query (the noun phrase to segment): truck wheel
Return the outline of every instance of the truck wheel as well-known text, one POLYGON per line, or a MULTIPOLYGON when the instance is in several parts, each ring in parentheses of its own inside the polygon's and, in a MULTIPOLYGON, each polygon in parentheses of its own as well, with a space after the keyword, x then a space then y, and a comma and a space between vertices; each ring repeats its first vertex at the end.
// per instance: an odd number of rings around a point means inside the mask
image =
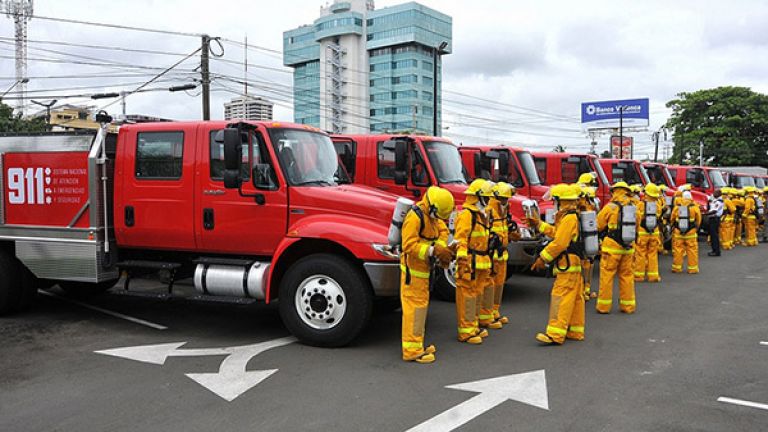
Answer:
POLYGON ((327 254, 315 254, 301 259, 288 269, 280 285, 279 292, 279 310, 282 320, 290 332, 302 342, 309 345, 328 347, 337 347, 346 345, 361 333, 370 319, 372 313, 373 297, 367 280, 361 273, 359 269, 341 257, 327 254))
POLYGON ((0 315, 4 315, 17 310, 20 303, 22 288, 20 282, 20 263, 11 254, 4 250, 0 250, 0 278, 0 315))
POLYGON ((37 296, 37 279, 32 272, 23 265, 20 261, 16 260, 18 268, 18 275, 19 293, 17 301, 14 307, 14 310, 19 311, 25 310, 31 307, 34 303, 37 296))
POLYGON ((118 279, 114 279, 95 283, 68 281, 61 281, 57 284, 70 296, 80 298, 85 298, 94 296, 105 292, 111 288, 117 283, 118 279))
POLYGON ((455 280, 455 262, 452 262, 448 269, 437 268, 432 275, 434 281, 432 289, 434 298, 442 301, 451 302, 455 302, 456 283, 455 280))

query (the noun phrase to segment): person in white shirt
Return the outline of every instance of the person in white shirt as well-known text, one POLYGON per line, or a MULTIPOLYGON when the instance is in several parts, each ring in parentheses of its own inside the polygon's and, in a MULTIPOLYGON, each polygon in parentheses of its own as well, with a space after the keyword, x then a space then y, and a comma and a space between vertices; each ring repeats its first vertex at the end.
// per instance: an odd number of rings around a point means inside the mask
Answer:
POLYGON ((708 224, 710 240, 712 251, 708 253, 708 256, 721 256, 719 233, 720 229, 720 222, 724 209, 724 203, 722 197, 722 193, 720 189, 716 189, 709 202, 709 208, 707 213, 708 219, 708 224))

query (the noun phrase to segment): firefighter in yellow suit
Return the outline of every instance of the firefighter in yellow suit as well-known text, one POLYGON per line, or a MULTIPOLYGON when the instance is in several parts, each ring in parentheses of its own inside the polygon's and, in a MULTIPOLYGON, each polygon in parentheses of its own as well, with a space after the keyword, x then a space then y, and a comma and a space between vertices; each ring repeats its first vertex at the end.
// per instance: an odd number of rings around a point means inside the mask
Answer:
POLYGON ((731 187, 724 187, 720 189, 724 198, 723 200, 724 208, 721 226, 720 228, 721 244, 722 249, 727 250, 733 249, 734 213, 735 215, 736 209, 732 200, 733 198, 733 192, 731 187))
POLYGON ((636 309, 634 278, 633 256, 635 252, 635 241, 623 241, 621 237, 622 225, 621 218, 627 206, 632 205, 629 197, 630 189, 626 182, 621 181, 614 184, 611 190, 612 194, 611 201, 598 213, 597 224, 598 231, 608 233, 601 243, 600 283, 596 307, 598 313, 610 313, 613 300, 613 285, 614 277, 618 276, 620 302, 619 307, 620 311, 626 313, 634 313, 636 309))
POLYGON ((662 210, 658 203, 660 192, 659 188, 653 183, 649 183, 645 186, 643 200, 640 201, 637 208, 638 232, 638 238, 636 243, 635 258, 635 268, 634 277, 636 282, 644 282, 647 276, 648 282, 661 282, 658 265, 658 248, 660 240, 659 225, 662 210), (655 203, 656 207, 655 212, 649 215, 647 211, 647 203, 655 203), (652 229, 646 224, 655 218, 655 225, 652 229))
POLYGON ((668 255, 669 251, 665 247, 664 243, 665 237, 665 233, 669 223, 669 218, 671 214, 671 209, 666 200, 668 186, 663 184, 659 185, 660 195, 658 201, 658 205, 662 210, 662 215, 660 222, 659 242, 658 253, 664 255, 668 255))
POLYGON ((579 239, 578 201, 581 194, 581 187, 577 184, 558 184, 549 189, 551 197, 559 202, 559 209, 555 217, 555 226, 550 225, 545 222, 529 220, 528 224, 535 227, 537 222, 539 231, 553 239, 542 251, 532 266, 532 270, 543 270, 548 263, 554 266, 555 281, 552 288, 549 319, 545 333, 538 333, 535 339, 544 344, 561 344, 567 339, 584 340, 585 310, 585 302, 583 294, 583 282, 580 256, 572 252, 571 246, 579 239))
POLYGON ((742 237, 743 227, 743 215, 745 204, 744 198, 745 194, 743 189, 734 189, 735 198, 731 201, 734 203, 736 210, 734 214, 733 246, 743 245, 742 237))
POLYGON ((695 274, 699 272, 698 259, 698 229, 701 225, 702 217, 700 208, 692 199, 690 191, 684 191, 680 201, 674 208, 671 217, 671 221, 674 228, 673 235, 673 256, 672 273, 682 273, 684 255, 687 256, 689 274, 695 274), (684 231, 681 228, 680 207, 687 207, 688 211, 688 229, 684 231))
MULTIPOLYGON (((520 240, 519 230, 510 228, 508 201, 517 192, 514 187, 504 182, 498 182, 492 187, 493 197, 489 200, 488 213, 491 224, 491 236, 496 239, 491 250, 493 269, 492 273, 493 281, 493 294, 491 308, 494 321, 503 325, 509 322, 508 318, 500 314, 500 306, 507 274, 507 267, 508 253, 507 248, 509 241, 516 241, 520 240)), ((485 295, 481 314, 487 313, 488 309, 487 299, 485 295)), ((497 323, 494 327, 498 327, 497 323)))
POLYGON ((744 200, 745 203, 742 218, 744 222, 745 240, 745 245, 750 247, 758 245, 757 236, 757 228, 758 224, 757 217, 757 205, 756 201, 758 198, 757 189, 753 186, 746 186, 745 189, 746 196, 744 200))
MULTIPOLYGON (((582 189, 582 193, 578 205, 579 211, 594 211, 596 214, 599 210, 596 198, 596 174, 592 172, 581 175, 578 180, 578 184, 582 189)), ((593 265, 594 259, 586 257, 582 260, 582 267, 584 278, 584 290, 585 302, 596 297, 596 293, 591 292, 591 285, 593 273, 593 265)))
POLYGON ((403 360, 429 364, 435 360, 435 347, 431 345, 424 347, 425 325, 429 300, 429 280, 431 272, 431 260, 436 260, 442 267, 447 267, 453 259, 453 252, 446 245, 449 232, 444 221, 449 218, 454 208, 453 196, 449 191, 436 187, 430 187, 422 199, 408 211, 403 221, 402 229, 401 278, 400 294, 402 307, 402 332, 401 336, 403 360))
MULTIPOLYGON (((490 226, 486 212, 486 208, 492 194, 492 187, 485 179, 476 179, 469 186, 465 192, 467 196, 462 210, 456 218, 454 239, 457 243, 456 266, 456 304, 458 327, 458 341, 474 344, 481 344, 483 338, 488 336, 488 330, 480 329, 479 312, 479 307, 487 288, 493 290, 493 281, 491 277, 491 260, 488 250, 490 226)), ((492 312, 490 317, 482 317, 485 326, 493 325, 492 312)))

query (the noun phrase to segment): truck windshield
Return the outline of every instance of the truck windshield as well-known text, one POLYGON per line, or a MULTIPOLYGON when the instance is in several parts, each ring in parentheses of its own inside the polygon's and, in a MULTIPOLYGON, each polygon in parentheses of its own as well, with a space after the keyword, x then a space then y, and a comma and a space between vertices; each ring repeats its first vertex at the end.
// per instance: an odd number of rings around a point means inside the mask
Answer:
POLYGON ((737 175, 736 178, 736 187, 738 188, 742 188, 746 186, 755 186, 755 182, 753 178, 745 175, 737 175))
POLYGON ((612 176, 614 182, 623 181, 630 185, 635 184, 644 184, 643 178, 636 168, 634 163, 622 162, 617 162, 612 164, 612 176))
POLYGON ((423 142, 430 163, 437 179, 438 183, 466 183, 463 170, 460 154, 457 147, 449 143, 435 141, 423 142))
POLYGON ((538 175, 534 161, 534 160, 530 153, 526 151, 517 152, 517 156, 523 171, 530 185, 540 185, 541 181, 538 175))
POLYGON ((713 185, 716 188, 721 188, 726 186, 727 185, 721 172, 722 171, 716 170, 709 170, 708 172, 713 185))
POLYGON ((657 185, 662 185, 671 186, 667 181, 663 171, 663 167, 659 165, 651 165, 649 166, 643 166, 643 168, 650 181, 657 185))
POLYGON ((306 130, 274 128, 269 130, 270 137, 281 166, 289 184, 294 186, 307 185, 333 186, 342 183, 348 182, 345 171, 341 169, 335 149, 331 140, 327 135, 306 130))
POLYGON ((765 179, 760 177, 756 177, 755 180, 755 184, 758 189, 762 189, 765 188, 766 184, 765 179))

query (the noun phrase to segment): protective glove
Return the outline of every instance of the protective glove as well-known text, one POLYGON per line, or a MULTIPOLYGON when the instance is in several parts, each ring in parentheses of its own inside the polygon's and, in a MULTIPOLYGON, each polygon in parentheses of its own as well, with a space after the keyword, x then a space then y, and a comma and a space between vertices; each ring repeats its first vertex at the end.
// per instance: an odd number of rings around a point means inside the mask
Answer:
POLYGON ((521 233, 518 231, 509 231, 508 235, 510 241, 520 241, 522 237, 521 238, 521 233))
POLYGON ((542 271, 546 269, 546 263, 541 257, 537 257, 536 261, 535 261, 531 267, 532 272, 533 271, 542 271))
POLYGON ((531 218, 525 218, 525 222, 529 227, 537 232, 538 232, 539 222, 541 222, 537 219, 531 218))
POLYGON ((471 265, 469 257, 460 257, 462 258, 457 258, 456 263, 456 270, 458 274, 457 277, 464 275, 471 274, 471 265))
POLYGON ((439 244, 435 244, 433 254, 437 259, 441 267, 447 267, 454 258, 455 254, 450 248, 443 246, 439 244))

